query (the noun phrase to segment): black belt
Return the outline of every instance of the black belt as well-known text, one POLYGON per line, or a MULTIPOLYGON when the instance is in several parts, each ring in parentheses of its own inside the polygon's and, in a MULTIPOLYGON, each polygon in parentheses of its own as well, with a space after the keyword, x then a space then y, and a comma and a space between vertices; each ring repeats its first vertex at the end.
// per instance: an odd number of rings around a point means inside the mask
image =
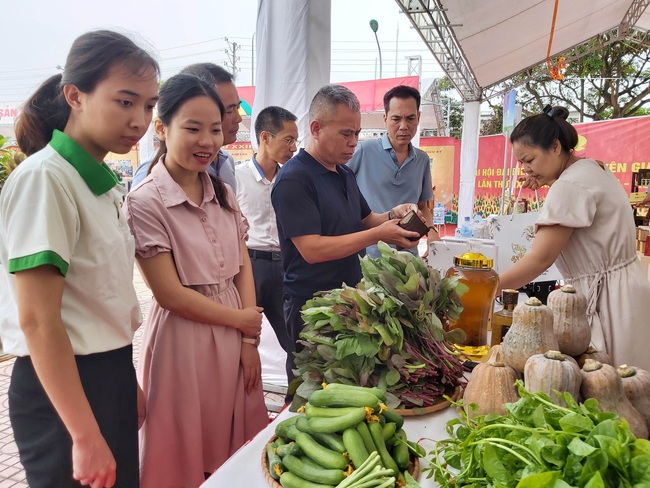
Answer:
POLYGON ((273 261, 280 261, 282 258, 280 251, 267 251, 248 249, 249 256, 253 259, 261 259, 273 261))

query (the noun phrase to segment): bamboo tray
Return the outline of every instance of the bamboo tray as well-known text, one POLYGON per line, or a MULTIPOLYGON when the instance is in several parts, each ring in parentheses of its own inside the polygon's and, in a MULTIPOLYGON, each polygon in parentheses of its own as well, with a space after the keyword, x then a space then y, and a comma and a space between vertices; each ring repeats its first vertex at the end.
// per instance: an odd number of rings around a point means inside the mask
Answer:
MULTIPOLYGON (((428 407, 415 408, 403 409, 396 409, 395 411, 399 414, 404 417, 425 415, 439 411, 449 407, 451 404, 449 401, 442 397, 432 405, 428 407)), ((455 401, 462 396, 462 386, 457 386, 452 395, 449 395, 452 400, 455 401)))
MULTIPOLYGON (((274 442, 278 437, 274 435, 264 446, 262 451, 261 462, 263 473, 265 478, 272 488, 283 488, 281 484, 270 475, 267 454, 267 448, 268 444, 274 442)), ((409 464, 408 470, 412 477, 416 480, 419 478, 420 470, 419 462, 419 458, 415 457, 411 457, 409 464)))

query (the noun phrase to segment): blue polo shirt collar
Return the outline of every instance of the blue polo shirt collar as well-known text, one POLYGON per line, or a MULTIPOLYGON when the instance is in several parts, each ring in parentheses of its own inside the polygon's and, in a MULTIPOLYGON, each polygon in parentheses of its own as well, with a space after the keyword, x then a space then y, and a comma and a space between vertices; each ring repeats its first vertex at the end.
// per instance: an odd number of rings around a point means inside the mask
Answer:
POLYGON ((71 164, 94 193, 99 196, 107 192, 117 185, 119 182, 114 172, 103 162, 101 164, 91 156, 75 141, 67 135, 58 130, 54 130, 53 136, 49 144, 52 148, 71 164))
MULTIPOLYGON (((382 148, 389 151, 394 149, 393 148, 387 134, 384 134, 382 138, 382 148)), ((405 161, 403 162, 405 163, 415 157, 415 150, 412 143, 409 143, 409 153, 405 161)))

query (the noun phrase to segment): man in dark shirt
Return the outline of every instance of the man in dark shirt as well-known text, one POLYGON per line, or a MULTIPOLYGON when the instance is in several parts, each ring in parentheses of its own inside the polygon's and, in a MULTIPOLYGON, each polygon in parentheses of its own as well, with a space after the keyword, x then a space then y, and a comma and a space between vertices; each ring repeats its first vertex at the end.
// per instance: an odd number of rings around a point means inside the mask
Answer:
MULTIPOLYGON (((358 187, 353 172, 344 165, 353 155, 361 128, 360 106, 357 97, 348 89, 339 85, 325 85, 313 98, 309 111, 311 139, 308 145, 284 165, 277 178, 272 193, 272 201, 276 214, 284 271, 284 311, 288 332, 294 347, 304 324, 300 315, 300 309, 315 292, 341 287, 343 283, 354 286, 362 279, 359 257, 365 255, 365 248, 381 240, 407 249, 417 245, 418 234, 404 230, 398 226, 398 220, 412 208, 412 204, 401 204, 382 214, 372 213, 358 187)), ((294 351, 287 351, 287 373, 289 382, 293 380, 294 351)))

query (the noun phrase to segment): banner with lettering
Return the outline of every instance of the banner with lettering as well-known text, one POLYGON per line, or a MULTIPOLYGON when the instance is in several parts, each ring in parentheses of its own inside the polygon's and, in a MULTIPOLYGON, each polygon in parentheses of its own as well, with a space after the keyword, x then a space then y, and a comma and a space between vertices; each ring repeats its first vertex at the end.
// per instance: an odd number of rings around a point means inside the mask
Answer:
MULTIPOLYGON (((579 142, 575 152, 579 156, 603 161, 629 194, 631 190, 632 173, 641 169, 650 168, 650 116, 585 123, 575 125, 579 135, 579 142)), ((479 152, 475 186, 475 212, 481 212, 484 216, 499 212, 503 180, 503 160, 505 139, 504 135, 483 136, 479 140, 479 152)), ((521 198, 527 198, 530 210, 536 210, 536 203, 534 199, 534 193, 528 190, 522 190, 521 198)), ((544 188, 539 190, 540 204, 544 201, 548 189, 544 188)), ((520 166, 515 166, 514 177, 522 174, 520 166)), ((511 175, 509 169, 506 173, 506 182, 512 181, 511 175)), ((516 197, 519 184, 512 194, 516 197)), ((645 187, 640 189, 645 192, 645 187)))

